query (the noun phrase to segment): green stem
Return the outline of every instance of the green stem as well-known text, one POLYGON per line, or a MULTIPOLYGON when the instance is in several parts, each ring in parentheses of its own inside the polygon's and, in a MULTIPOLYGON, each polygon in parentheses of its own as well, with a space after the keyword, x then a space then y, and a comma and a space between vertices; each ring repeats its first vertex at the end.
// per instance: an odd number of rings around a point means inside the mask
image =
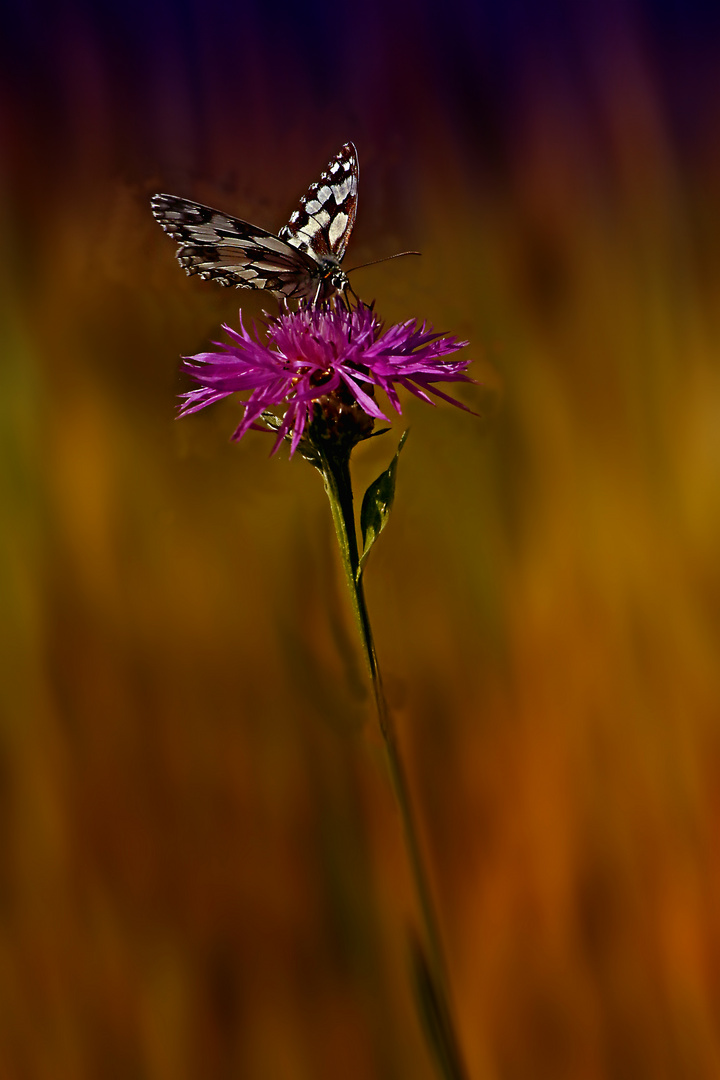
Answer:
POLYGON ((396 730, 384 693, 362 582, 362 575, 358 578, 359 559, 348 451, 340 450, 331 455, 322 455, 324 484, 330 505, 355 619, 372 683, 380 726, 384 740, 391 779, 401 816, 404 834, 423 924, 429 963, 422 957, 424 973, 430 984, 430 1006, 425 1002, 425 1011, 434 1013, 428 1024, 432 1027, 440 1066, 447 1080, 463 1080, 465 1073, 461 1061, 449 1010, 446 971, 437 920, 419 843, 405 770, 398 750, 396 730), (443 1044, 438 1051, 437 1041, 443 1044))
POLYGON ((379 678, 379 674, 368 616, 361 590, 357 588, 356 579, 359 563, 357 539, 353 507, 353 497, 349 466, 349 451, 338 451, 331 456, 322 455, 322 473, 330 506, 353 608, 353 612, 363 645, 363 651, 373 683, 379 678))

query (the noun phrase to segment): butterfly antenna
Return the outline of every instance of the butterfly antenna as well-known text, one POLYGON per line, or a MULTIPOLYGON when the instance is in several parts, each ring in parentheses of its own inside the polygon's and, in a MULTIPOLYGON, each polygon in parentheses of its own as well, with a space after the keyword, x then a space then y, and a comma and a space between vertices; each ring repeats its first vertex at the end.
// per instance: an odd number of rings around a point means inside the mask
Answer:
POLYGON ((345 273, 349 273, 361 268, 377 264, 408 255, 421 255, 421 252, 417 251, 405 251, 396 254, 362 264, 352 268, 345 273))

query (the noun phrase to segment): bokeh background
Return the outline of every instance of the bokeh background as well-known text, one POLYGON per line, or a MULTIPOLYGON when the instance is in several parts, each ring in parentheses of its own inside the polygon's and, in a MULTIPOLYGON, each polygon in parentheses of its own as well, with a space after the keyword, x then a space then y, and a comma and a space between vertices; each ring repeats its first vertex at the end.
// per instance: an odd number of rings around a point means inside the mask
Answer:
POLYGON ((415 915, 400 834, 318 477, 303 461, 268 457, 268 437, 228 442, 239 412, 233 401, 178 422, 179 355, 199 351, 238 310, 257 316, 270 300, 186 278, 148 208, 151 193, 170 190, 276 229, 345 139, 357 142, 361 165, 359 214, 347 265, 414 247, 424 256, 358 271, 354 286, 390 320, 421 316, 469 340, 478 385, 461 392, 479 417, 411 401, 393 433, 358 449, 354 473, 360 490, 384 467, 406 422, 413 428, 400 465, 396 509, 368 570, 369 600, 440 914, 462 1042, 471 1080, 712 1080, 720 1075, 720 661, 720 371, 720 8, 695 0, 580 0, 259 5, 219 0, 20 0, 4 7, 0 48, 2 416, 0 831, 0 1075, 6 1080, 389 1080, 433 1077, 407 982, 407 930, 415 915))

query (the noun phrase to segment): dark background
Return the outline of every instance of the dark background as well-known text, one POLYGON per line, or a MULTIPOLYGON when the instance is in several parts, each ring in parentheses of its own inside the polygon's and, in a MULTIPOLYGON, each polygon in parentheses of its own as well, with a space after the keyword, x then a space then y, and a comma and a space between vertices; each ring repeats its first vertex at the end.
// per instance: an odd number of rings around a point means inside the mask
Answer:
POLYGON ((6 6, 0 39, 0 309, 2 320, 0 596, 3 714, 0 729, 0 1074, 8 1080, 358 1080, 432 1077, 406 981, 406 928, 413 906, 397 823, 318 477, 301 459, 270 458, 267 436, 228 442, 240 412, 232 401, 176 422, 180 356, 206 348, 222 321, 259 313, 268 300, 184 277, 148 208, 153 191, 172 191, 276 229, 344 140, 355 140, 361 160, 359 214, 347 265, 416 247, 424 256, 358 271, 354 286, 390 321, 418 316, 469 340, 478 386, 461 392, 482 418, 410 400, 393 433, 357 451, 356 484, 362 489, 387 463, 406 421, 413 427, 400 466, 396 512, 369 565, 368 592, 382 666, 396 712, 443 928, 462 1039, 472 1080, 712 1080, 720 1074, 719 664, 720 330, 720 9, 708 3, 582 2, 271 4, 67 1, 6 6))

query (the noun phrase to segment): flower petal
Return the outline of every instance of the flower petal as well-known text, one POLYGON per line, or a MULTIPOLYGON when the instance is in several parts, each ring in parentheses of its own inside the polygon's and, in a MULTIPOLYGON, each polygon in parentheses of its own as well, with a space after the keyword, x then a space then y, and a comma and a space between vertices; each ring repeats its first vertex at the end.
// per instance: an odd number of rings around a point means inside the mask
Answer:
POLYGON ((437 333, 428 323, 412 320, 384 327, 372 306, 360 303, 351 311, 338 302, 321 306, 300 306, 297 311, 284 310, 278 317, 267 316, 264 338, 255 326, 247 331, 240 313, 238 329, 223 325, 229 344, 216 343, 217 349, 184 358, 183 367, 199 386, 181 396, 180 416, 189 415, 235 392, 247 393, 242 419, 232 437, 239 440, 250 429, 260 427, 259 418, 267 410, 283 413, 272 453, 289 437, 291 454, 295 452, 317 410, 315 403, 341 393, 346 407, 348 392, 359 409, 373 419, 388 419, 369 391, 374 385, 384 392, 394 410, 400 414, 399 386, 433 405, 432 395, 472 413, 469 408, 435 387, 436 382, 473 382, 466 372, 470 360, 448 358, 468 343, 437 333))

